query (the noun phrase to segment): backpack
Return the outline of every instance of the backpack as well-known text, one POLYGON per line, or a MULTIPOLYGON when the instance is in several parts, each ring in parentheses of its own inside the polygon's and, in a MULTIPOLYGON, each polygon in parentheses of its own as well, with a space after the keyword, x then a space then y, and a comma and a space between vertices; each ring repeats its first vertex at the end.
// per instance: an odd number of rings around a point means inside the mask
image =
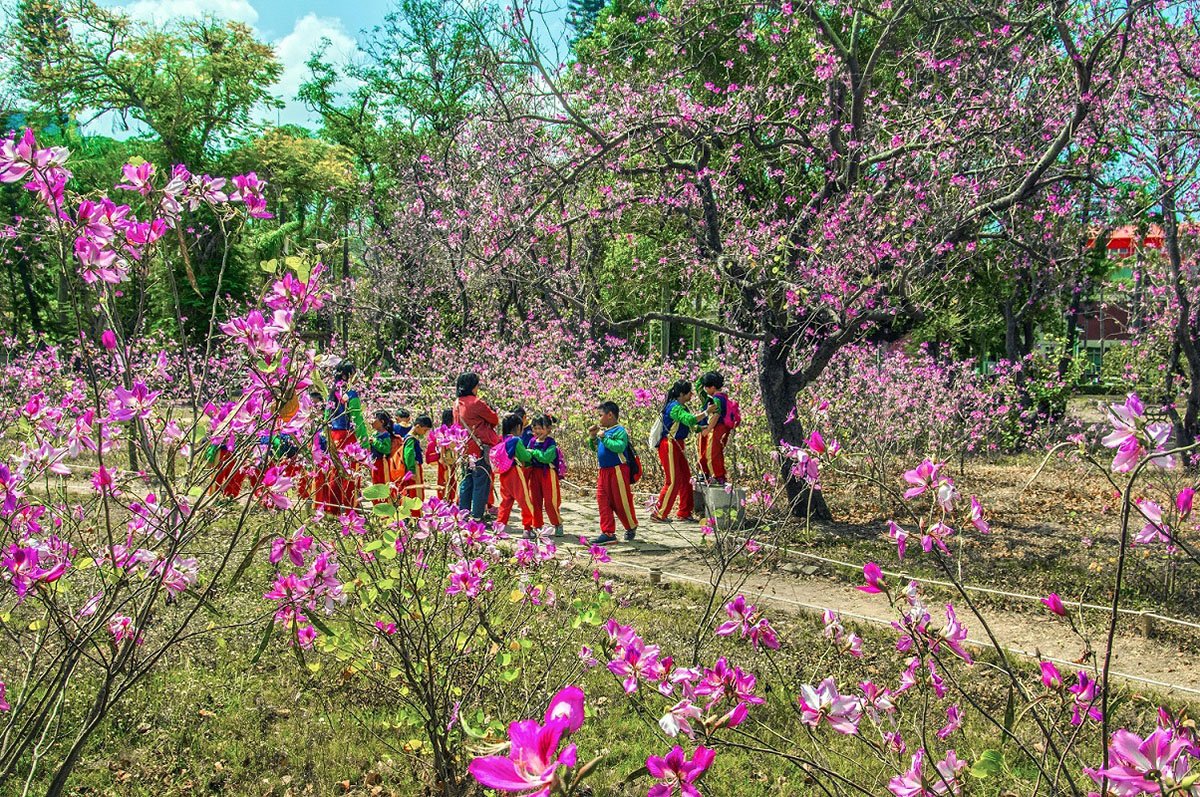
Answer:
POLYGON ((556 446, 556 459, 554 466, 557 474, 560 479, 564 478, 567 474, 567 465, 561 447, 556 446))
POLYGON ((628 442, 625 451, 626 463, 629 467, 630 481, 631 486, 637 484, 640 480, 643 474, 640 458, 633 449, 632 442, 628 442))
POLYGON ((504 474, 514 466, 515 461, 508 453, 506 441, 502 441, 501 444, 488 448, 488 452, 489 460, 494 471, 499 474, 504 474))
POLYGON ((650 430, 647 440, 647 446, 648 450, 655 450, 664 436, 664 429, 660 413, 659 417, 656 418, 650 430))
POLYGON ((725 400, 726 409, 723 424, 731 430, 736 429, 742 423, 742 416, 739 404, 734 400, 723 394, 719 395, 725 400))
POLYGON ((391 443, 389 455, 387 457, 387 467, 388 481, 398 484, 402 483, 407 475, 407 471, 404 460, 403 453, 405 442, 403 438, 398 438, 393 435, 391 443))

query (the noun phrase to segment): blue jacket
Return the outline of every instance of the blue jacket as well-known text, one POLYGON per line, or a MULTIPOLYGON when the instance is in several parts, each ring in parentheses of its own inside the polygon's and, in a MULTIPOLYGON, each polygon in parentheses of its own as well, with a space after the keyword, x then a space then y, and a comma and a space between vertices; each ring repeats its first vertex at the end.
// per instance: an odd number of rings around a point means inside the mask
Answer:
POLYGON ((347 401, 358 398, 357 391, 351 389, 346 392, 344 399, 338 396, 337 392, 332 392, 329 397, 327 403, 329 426, 331 430, 349 431, 354 428, 353 421, 347 407, 347 401))
POLYGON ((665 405, 662 412, 661 417, 663 432, 663 436, 660 440, 670 436, 677 440, 684 440, 689 436, 691 429, 687 424, 677 421, 671 417, 672 410, 677 407, 685 412, 689 412, 678 401, 672 400, 665 405), (672 427, 677 426, 672 435, 672 427))
POLYGON ((620 424, 603 431, 597 439, 597 452, 599 468, 611 468, 628 462, 629 439, 627 430, 620 424), (618 435, 626 442, 619 453, 611 451, 605 444, 606 440, 618 435))

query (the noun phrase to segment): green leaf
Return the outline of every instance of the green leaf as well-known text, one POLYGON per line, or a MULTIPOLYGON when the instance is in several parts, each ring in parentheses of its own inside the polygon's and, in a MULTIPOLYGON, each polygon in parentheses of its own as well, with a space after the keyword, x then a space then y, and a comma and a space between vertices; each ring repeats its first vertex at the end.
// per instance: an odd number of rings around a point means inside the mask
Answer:
POLYGON ((1010 735, 1012 734, 1015 721, 1015 689, 1010 685, 1008 692, 1007 701, 1003 718, 1003 725, 1010 735))
POLYGON ((995 750, 984 750, 980 757, 970 769, 970 773, 974 778, 983 779, 1000 774, 1004 769, 1004 758, 1002 752, 995 750))
POLYGON ((267 623, 262 637, 258 646, 250 662, 252 665, 258 662, 266 649, 271 639, 274 626, 273 621, 267 623))
POLYGON ((334 635, 330 629, 319 617, 316 612, 307 612, 306 615, 313 626, 319 631, 326 636, 333 637, 334 635))
POLYGON ((387 499, 390 495, 390 484, 373 484, 363 489, 362 496, 369 500, 382 500, 387 499))
POLYGON ((260 261, 260 270, 269 274, 273 274, 277 272, 278 266, 278 261, 275 259, 266 260, 260 261))
POLYGON ((377 504, 372 507, 372 514, 383 517, 392 517, 396 515, 397 511, 396 507, 388 503, 380 503, 382 504, 377 504))

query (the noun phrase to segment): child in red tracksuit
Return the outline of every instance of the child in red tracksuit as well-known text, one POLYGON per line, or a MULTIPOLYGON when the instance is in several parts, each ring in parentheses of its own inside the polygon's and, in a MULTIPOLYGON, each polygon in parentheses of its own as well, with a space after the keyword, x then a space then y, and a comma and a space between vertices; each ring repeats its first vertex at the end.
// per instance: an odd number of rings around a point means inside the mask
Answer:
POLYGON ((686 406, 693 396, 693 386, 685 380, 679 380, 669 390, 662 411, 662 434, 658 443, 658 454, 665 478, 664 485, 659 495, 656 512, 651 515, 652 521, 667 522, 672 511, 678 504, 677 520, 694 523, 693 515, 694 505, 690 466, 686 454, 685 440, 691 431, 706 426, 707 420, 692 414, 686 406))
POLYGON ((542 461, 536 461, 531 465, 532 475, 531 483, 533 504, 542 508, 547 522, 555 528, 555 536, 564 536, 564 531, 560 511, 562 500, 560 481, 560 473, 563 468, 562 455, 554 439, 550 434, 556 419, 549 415, 541 415, 532 420, 531 426, 532 440, 527 444, 532 452, 542 452, 542 461))
POLYGON ((625 541, 632 541, 636 538, 637 524, 632 491, 630 447, 628 432, 619 423, 619 407, 615 402, 607 401, 597 406, 599 424, 590 427, 590 442, 596 449, 599 468, 597 494, 601 534, 590 541, 596 544, 604 545, 615 542, 616 519, 625 527, 625 541))
POLYGON ((547 458, 547 452, 532 452, 523 443, 520 436, 523 429, 523 418, 517 414, 504 417, 502 424, 502 443, 490 452, 492 466, 500 476, 501 498, 496 522, 507 525, 514 503, 520 507, 525 538, 530 539, 534 537, 534 528, 540 528, 542 520, 541 507, 533 505, 532 499, 530 466, 535 461, 544 463, 547 458))
POLYGON ((429 441, 425 454, 425 463, 437 464, 437 495, 443 502, 456 503, 458 495, 458 484, 457 475, 458 453, 450 444, 448 433, 446 442, 442 440, 442 434, 454 425, 453 410, 445 409, 441 416, 441 426, 431 432, 428 437, 429 441))
POLYGON ((705 394, 702 408, 709 421, 708 426, 698 437, 698 451, 699 467, 709 485, 724 485, 727 477, 724 454, 731 428, 727 421, 729 408, 729 398, 722 390, 724 383, 723 377, 719 372, 709 371, 702 376, 700 384, 705 394))
MULTIPOLYGON (((376 411, 370 425, 373 433, 369 437, 364 434, 372 460, 372 484, 386 484, 393 485, 393 493, 399 489, 398 481, 401 474, 395 473, 392 466, 395 459, 395 454, 402 440, 394 434, 394 423, 390 415, 385 411, 376 411)), ((378 503, 383 499, 377 499, 374 503, 378 503)))

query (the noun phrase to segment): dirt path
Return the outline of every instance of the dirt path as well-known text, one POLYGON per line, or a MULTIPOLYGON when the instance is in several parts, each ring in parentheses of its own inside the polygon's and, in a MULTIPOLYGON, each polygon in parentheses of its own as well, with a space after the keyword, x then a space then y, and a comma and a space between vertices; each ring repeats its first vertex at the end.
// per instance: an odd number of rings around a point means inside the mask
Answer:
MULTIPOLYGON (((768 574, 726 572, 721 588, 741 591, 751 601, 795 612, 820 614, 827 608, 839 612, 844 622, 889 627, 896 615, 882 595, 867 595, 844 583, 794 566, 793 572, 781 571, 768 574)), ((661 571, 663 582, 687 582, 708 586, 713 576, 695 549, 703 543, 698 524, 643 524, 634 544, 619 543, 610 547, 613 562, 604 569, 614 574, 646 578, 651 567, 661 571)), ((1200 660, 1168 642, 1119 631, 1115 643, 1112 666, 1113 676, 1181 698, 1200 701, 1200 660)), ((1046 612, 1029 613, 988 606, 980 610, 1001 646, 1014 656, 1047 658, 1066 670, 1083 654, 1084 645, 1063 622, 1046 612)), ((567 534, 570 540, 596 533, 598 521, 595 505, 583 500, 563 503, 567 534)), ((985 647, 991 646, 981 622, 956 600, 959 618, 968 628, 970 641, 985 647)), ((1092 628, 1093 647, 1101 647, 1103 628, 1092 628)), ((935 618, 937 604, 930 601, 935 618)))

